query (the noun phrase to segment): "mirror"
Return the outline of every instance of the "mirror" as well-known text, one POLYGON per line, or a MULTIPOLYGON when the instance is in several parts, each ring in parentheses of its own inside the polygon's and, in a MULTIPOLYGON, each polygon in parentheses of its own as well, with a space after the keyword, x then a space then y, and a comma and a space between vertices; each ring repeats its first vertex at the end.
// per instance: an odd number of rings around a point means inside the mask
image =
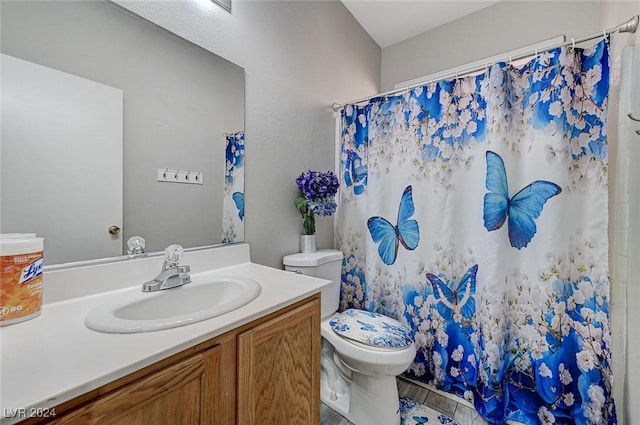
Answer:
MULTIPOLYGON (((127 254, 126 240, 137 234, 146 240, 146 252, 160 251, 175 242, 186 248, 244 241, 244 69, 167 31, 109 1, 0 1, 2 69, 2 164, 0 232, 34 232, 45 238, 45 264, 49 265, 127 254), (19 80, 14 91, 8 90, 9 66, 15 62, 32 70, 38 86, 51 77, 51 95, 46 99, 39 97, 47 90, 40 88, 27 95, 24 88, 36 84, 19 80), (102 144, 107 134, 122 140, 105 148, 102 144), (84 95, 95 89, 99 96, 87 101, 84 95), (106 215, 106 207, 98 206, 102 200, 115 211, 106 215), (62 130, 72 130, 77 144, 71 145, 72 136, 62 130), (97 128, 87 126, 92 113, 97 128), (23 112, 22 121, 14 116, 15 109, 23 112), (78 129, 88 127, 87 132, 79 134, 78 129), (61 81, 72 81, 68 89, 61 81), (28 130, 28 137, 18 131, 28 130)), ((12 73, 20 78, 33 74, 19 67, 12 73)))

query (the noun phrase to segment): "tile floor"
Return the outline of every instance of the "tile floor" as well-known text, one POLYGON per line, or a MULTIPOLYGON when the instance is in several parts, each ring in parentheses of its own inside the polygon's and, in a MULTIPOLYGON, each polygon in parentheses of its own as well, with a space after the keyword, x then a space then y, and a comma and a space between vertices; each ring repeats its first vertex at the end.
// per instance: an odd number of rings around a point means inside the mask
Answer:
MULTIPOLYGON (((461 425, 485 425, 488 423, 482 419, 473 408, 464 405, 402 378, 397 378, 399 395, 409 397, 420 403, 455 419, 461 425)), ((321 425, 351 425, 353 424, 325 405, 321 403, 321 425)), ((373 425, 389 425, 387 424, 370 424, 373 425)))

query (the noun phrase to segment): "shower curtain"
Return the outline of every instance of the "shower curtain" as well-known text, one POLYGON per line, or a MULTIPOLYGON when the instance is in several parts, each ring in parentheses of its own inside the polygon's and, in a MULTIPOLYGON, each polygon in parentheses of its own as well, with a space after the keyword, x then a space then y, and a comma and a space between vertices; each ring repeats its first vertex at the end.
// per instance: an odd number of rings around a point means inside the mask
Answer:
POLYGON ((341 114, 341 189, 336 231, 338 248, 344 252, 341 307, 375 311, 399 319, 413 331, 418 354, 406 374, 467 399, 492 425, 511 420, 529 424, 616 424, 612 392, 607 223, 607 141, 605 123, 609 82, 608 39, 588 49, 559 48, 538 55, 521 68, 503 63, 493 65, 479 75, 431 83, 396 96, 375 98, 364 105, 346 105, 341 114))

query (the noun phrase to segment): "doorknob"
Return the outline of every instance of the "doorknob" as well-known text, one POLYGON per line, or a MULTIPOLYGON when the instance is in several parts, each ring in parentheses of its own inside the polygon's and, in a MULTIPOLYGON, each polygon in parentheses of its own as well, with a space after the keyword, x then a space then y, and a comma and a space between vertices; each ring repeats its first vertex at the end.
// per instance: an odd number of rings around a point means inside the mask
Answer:
POLYGON ((117 235, 120 231, 121 230, 117 225, 113 225, 108 228, 108 233, 112 235, 117 235))

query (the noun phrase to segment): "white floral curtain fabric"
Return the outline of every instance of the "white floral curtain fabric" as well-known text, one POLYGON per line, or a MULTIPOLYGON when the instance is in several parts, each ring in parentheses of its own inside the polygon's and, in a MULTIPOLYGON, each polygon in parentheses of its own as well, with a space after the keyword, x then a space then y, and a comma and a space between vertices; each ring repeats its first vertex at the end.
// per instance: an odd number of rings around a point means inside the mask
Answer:
POLYGON ((244 131, 226 135, 225 164, 223 215, 222 243, 228 243, 244 241, 244 201, 245 197, 244 192, 244 131))
POLYGON ((379 312, 398 319, 412 329, 418 353, 407 374, 468 399, 492 425, 512 420, 528 424, 616 424, 612 392, 609 307, 607 216, 607 142, 605 121, 609 83, 608 40, 586 50, 561 48, 538 55, 520 69, 501 62, 480 75, 433 83, 397 96, 373 99, 366 105, 346 105, 341 115, 341 187, 337 224, 338 247, 344 252, 341 307, 379 312))

